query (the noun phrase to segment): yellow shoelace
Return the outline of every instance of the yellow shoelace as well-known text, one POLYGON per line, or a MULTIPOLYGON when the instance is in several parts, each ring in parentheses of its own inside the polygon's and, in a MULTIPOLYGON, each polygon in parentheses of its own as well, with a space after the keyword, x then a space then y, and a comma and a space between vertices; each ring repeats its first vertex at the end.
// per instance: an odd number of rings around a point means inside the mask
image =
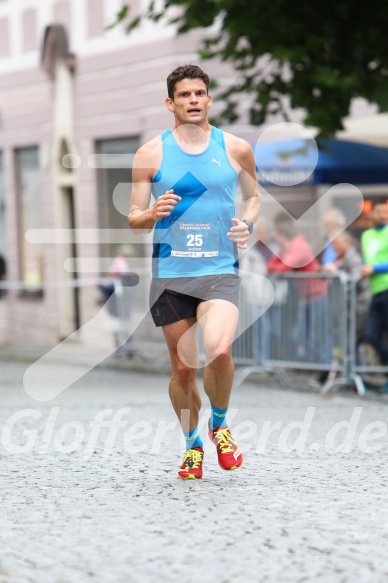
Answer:
POLYGON ((230 453, 234 451, 232 445, 238 445, 234 441, 232 437, 228 428, 221 428, 213 434, 214 435, 218 445, 223 453, 230 453))
POLYGON ((184 465, 185 463, 185 468, 191 469, 199 467, 202 461, 203 457, 203 452, 197 450, 191 449, 189 449, 185 454, 183 460, 184 465), (190 459, 192 462, 191 466, 190 464, 190 459))

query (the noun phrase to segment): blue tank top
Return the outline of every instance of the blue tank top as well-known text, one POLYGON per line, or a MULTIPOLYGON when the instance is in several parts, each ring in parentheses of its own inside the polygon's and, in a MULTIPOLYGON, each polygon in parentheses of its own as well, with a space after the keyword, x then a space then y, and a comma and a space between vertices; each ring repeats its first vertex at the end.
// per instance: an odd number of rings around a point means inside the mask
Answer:
POLYGON ((162 133, 162 163, 152 181, 152 193, 155 199, 171 189, 182 198, 168 216, 156 223, 154 231, 152 271, 153 277, 169 278, 202 276, 224 274, 235 274, 238 270, 237 245, 231 242, 227 234, 232 226, 232 219, 235 215, 235 197, 238 175, 228 159, 222 130, 213 126, 209 142, 205 150, 197 154, 186 153, 178 144, 171 130, 162 133))

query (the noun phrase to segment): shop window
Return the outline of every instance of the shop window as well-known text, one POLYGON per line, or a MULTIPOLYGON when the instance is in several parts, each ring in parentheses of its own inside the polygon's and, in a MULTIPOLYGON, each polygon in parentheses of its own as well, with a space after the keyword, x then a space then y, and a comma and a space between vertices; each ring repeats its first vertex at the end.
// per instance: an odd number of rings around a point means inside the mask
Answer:
POLYGON ((117 230, 113 243, 101 243, 100 252, 102 257, 115 257, 119 248, 125 241, 123 230, 128 232, 128 216, 130 200, 132 173, 131 167, 134 154, 140 145, 137 137, 128 138, 101 140, 96 143, 96 149, 98 164, 99 212, 99 225, 101 229, 117 230))
POLYGON ((23 294, 35 297, 43 297, 44 261, 43 245, 26 241, 25 234, 29 229, 41 229, 43 225, 42 217, 43 211, 41 200, 41 176, 39 160, 39 147, 30 147, 16 150, 15 156, 16 181, 18 197, 19 237, 19 276, 25 287, 23 294))

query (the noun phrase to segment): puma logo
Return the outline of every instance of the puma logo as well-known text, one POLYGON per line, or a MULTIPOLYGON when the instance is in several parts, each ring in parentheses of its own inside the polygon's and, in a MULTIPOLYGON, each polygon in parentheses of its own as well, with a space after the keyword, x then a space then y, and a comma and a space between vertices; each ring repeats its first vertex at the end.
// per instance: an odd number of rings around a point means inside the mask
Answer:
POLYGON ((213 158, 212 161, 214 163, 218 164, 219 166, 220 167, 221 167, 221 163, 222 159, 217 160, 213 158))

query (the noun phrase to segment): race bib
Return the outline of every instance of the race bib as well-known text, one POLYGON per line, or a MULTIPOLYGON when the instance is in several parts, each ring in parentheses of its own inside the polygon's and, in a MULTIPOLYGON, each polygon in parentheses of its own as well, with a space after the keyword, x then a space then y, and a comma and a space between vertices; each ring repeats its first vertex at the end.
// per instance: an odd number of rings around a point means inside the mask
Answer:
POLYGON ((194 258, 215 257, 219 255, 219 222, 187 223, 176 221, 171 227, 171 256, 180 257, 190 257, 194 258))

